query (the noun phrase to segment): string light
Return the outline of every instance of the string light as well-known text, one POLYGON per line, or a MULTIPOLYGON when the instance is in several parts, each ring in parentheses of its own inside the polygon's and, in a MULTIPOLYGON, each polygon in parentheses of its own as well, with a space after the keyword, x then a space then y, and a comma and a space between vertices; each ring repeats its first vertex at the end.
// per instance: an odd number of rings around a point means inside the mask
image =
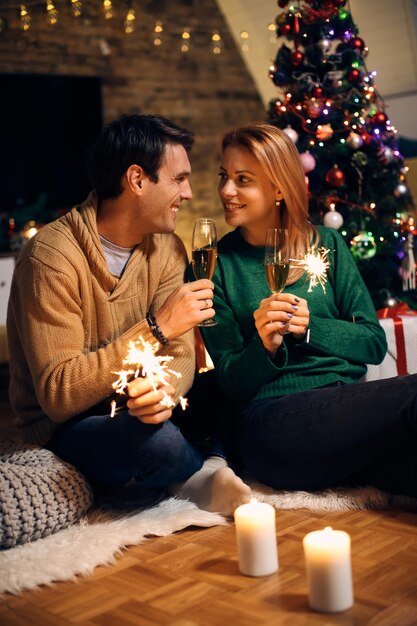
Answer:
POLYGON ((20 6, 20 13, 19 11, 20 19, 20 25, 21 29, 25 32, 29 30, 30 28, 31 18, 26 7, 27 6, 23 4, 21 5, 20 6))
POLYGON ((190 51, 191 43, 191 36, 188 28, 185 28, 182 33, 181 36, 181 40, 180 49, 182 53, 187 53, 190 51))
POLYGON ((161 21, 156 21, 154 29, 153 42, 154 46, 160 46, 162 43, 162 39, 163 25, 161 21))
POLYGON ((250 47, 249 39, 249 35, 248 31, 245 30, 240 33, 241 43, 241 47, 242 51, 246 52, 249 51, 250 47))
POLYGON ((53 26, 54 25, 58 22, 58 12, 52 1, 53 0, 47 0, 46 2, 47 20, 48 24, 53 26))
POLYGON ((71 0, 71 11, 73 16, 75 17, 79 17, 82 13, 82 4, 81 0, 71 0))
POLYGON ((105 19, 112 19, 114 15, 112 0, 103 0, 103 10, 105 19))
POLYGON ((215 31, 213 33, 211 38, 212 42, 212 50, 213 54, 217 55, 221 54, 222 50, 222 40, 221 36, 219 32, 215 31))
POLYGON ((124 26, 125 32, 126 34, 130 34, 134 32, 135 28, 135 24, 136 18, 135 10, 131 7, 130 7, 126 15, 124 22, 124 26))

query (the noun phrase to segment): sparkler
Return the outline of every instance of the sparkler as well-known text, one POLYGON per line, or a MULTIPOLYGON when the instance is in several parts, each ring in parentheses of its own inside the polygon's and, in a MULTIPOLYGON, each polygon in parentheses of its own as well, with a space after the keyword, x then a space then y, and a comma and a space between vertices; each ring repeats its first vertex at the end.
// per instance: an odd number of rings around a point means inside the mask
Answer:
MULTIPOLYGON (((151 344, 145 341, 141 335, 137 341, 130 341, 126 358, 123 360, 123 364, 131 367, 114 373, 119 377, 112 385, 116 393, 123 394, 130 381, 140 376, 148 379, 154 391, 157 391, 159 385, 167 385, 169 382, 169 375, 174 375, 177 379, 181 378, 182 374, 169 368, 168 364, 175 358, 171 356, 157 356, 158 343, 151 344)), ((168 408, 175 406, 175 403, 169 395, 162 389, 163 397, 160 403, 168 408)), ((183 411, 187 407, 188 401, 180 395, 179 401, 183 411)), ((116 412, 116 401, 112 399, 110 416, 113 417, 116 412)))
POLYGON ((310 293, 314 287, 320 284, 325 294, 326 291, 325 284, 327 280, 326 272, 330 265, 329 261, 327 259, 327 255, 330 250, 322 247, 315 252, 313 250, 309 250, 305 256, 301 259, 290 259, 291 263, 295 264, 298 266, 303 267, 309 277, 309 285, 308 292, 310 293))

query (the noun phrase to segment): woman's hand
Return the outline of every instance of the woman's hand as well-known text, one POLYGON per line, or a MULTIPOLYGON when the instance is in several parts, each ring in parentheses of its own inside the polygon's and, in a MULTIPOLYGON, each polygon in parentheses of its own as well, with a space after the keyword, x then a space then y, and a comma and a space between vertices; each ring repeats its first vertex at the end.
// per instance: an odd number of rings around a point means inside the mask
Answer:
POLYGON ((273 357, 283 341, 284 334, 292 333, 294 337, 299 340, 303 338, 309 325, 309 314, 307 301, 288 293, 281 293, 279 294, 274 294, 262 300, 259 307, 254 313, 255 325, 264 346, 268 353, 273 357))
POLYGON ((170 385, 159 385, 155 391, 147 378, 137 378, 128 385, 129 400, 127 402, 127 407, 130 415, 134 416, 144 423, 151 424, 158 424, 168 420, 172 414, 172 410, 160 402, 167 396, 172 400, 176 389, 170 385))

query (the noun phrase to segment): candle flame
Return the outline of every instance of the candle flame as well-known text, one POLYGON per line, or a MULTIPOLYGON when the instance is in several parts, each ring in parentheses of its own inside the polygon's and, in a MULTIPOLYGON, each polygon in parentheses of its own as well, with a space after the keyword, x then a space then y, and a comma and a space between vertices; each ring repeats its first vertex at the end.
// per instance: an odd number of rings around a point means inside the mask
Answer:
POLYGON ((326 292, 325 285, 327 281, 326 273, 330 265, 329 261, 327 260, 327 256, 330 250, 322 247, 315 252, 311 248, 302 259, 290 259, 291 263, 295 264, 298 266, 303 267, 309 277, 309 285, 308 292, 310 293, 314 287, 320 284, 324 293, 326 292))
MULTIPOLYGON (((148 379, 154 391, 158 389, 159 385, 166 386, 169 382, 169 375, 173 375, 177 378, 181 378, 182 374, 169 368, 168 364, 175 358, 171 356, 156 356, 159 345, 156 341, 154 344, 145 341, 141 335, 138 340, 129 342, 127 355, 122 364, 131 367, 114 372, 119 378, 111 385, 117 394, 124 394, 129 383, 134 379, 140 376, 148 379)), ((169 395, 162 389, 163 397, 160 403, 168 408, 175 406, 175 403, 169 395)), ((181 396, 179 399, 181 407, 184 411, 189 401, 181 396)), ((111 406, 111 418, 116 414, 116 402, 112 399, 111 406)))

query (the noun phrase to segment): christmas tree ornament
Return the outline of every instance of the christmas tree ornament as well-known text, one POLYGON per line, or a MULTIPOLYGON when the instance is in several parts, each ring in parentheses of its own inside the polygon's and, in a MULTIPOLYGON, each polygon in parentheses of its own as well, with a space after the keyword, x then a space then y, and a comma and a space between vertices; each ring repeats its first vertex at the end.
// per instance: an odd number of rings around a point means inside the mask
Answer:
POLYGON ((406 239, 405 248, 405 255, 402 261, 401 266, 402 286, 404 291, 407 291, 416 289, 416 270, 414 252, 414 238, 413 233, 409 232, 406 239))
POLYGON ((322 97, 323 95, 323 88, 319 85, 321 84, 316 84, 312 89, 311 94, 313 97, 318 98, 322 97))
POLYGON ((342 170, 335 164, 332 169, 327 172, 325 178, 326 181, 330 186, 337 187, 344 185, 345 181, 345 176, 342 170))
POLYGON ((347 145, 353 150, 357 150, 361 147, 363 143, 363 139, 362 138, 359 134, 352 131, 349 135, 346 140, 347 145))
POLYGON ((358 151, 352 156, 351 161, 351 163, 355 166, 359 168, 363 168, 364 167, 368 164, 369 160, 367 156, 364 152, 360 151, 358 151))
POLYGON ((323 110, 323 105, 321 101, 319 100, 312 99, 309 103, 307 107, 308 113, 311 118, 317 118, 322 114, 323 110))
POLYGON ((324 225, 327 227, 333 228, 337 230, 343 225, 343 218, 340 213, 333 209, 325 213, 323 220, 324 225))
POLYGON ((359 37, 355 37, 351 39, 349 44, 351 48, 353 48, 361 52, 364 50, 365 46, 365 42, 359 37))
POLYGON ((285 128, 284 127, 283 132, 286 133, 289 138, 295 143, 297 142, 299 135, 291 126, 289 126, 285 128))
POLYGON ((300 154, 300 159, 302 163, 303 167, 305 173, 307 173, 313 170, 314 170, 316 163, 315 159, 312 154, 308 151, 305 152, 300 154))
POLYGON ((270 74, 275 85, 279 87, 281 87, 287 84, 288 80, 287 74, 283 71, 277 69, 270 74))
POLYGON ((291 63, 294 67, 298 67, 299 66, 303 63, 304 59, 304 55, 301 51, 297 50, 293 50, 290 55, 291 63))
POLYGON ((388 164, 392 162, 394 159, 394 154, 391 148, 387 146, 382 145, 377 151, 379 161, 384 164, 388 164))
POLYGON ((394 189, 393 192, 396 197, 399 198, 402 196, 407 194, 408 190, 407 186, 403 183, 399 183, 394 189))
POLYGON ((376 245, 375 240, 372 234, 368 232, 362 231, 351 240, 351 252, 355 259, 360 260, 368 260, 375 256, 376 252, 376 245))
POLYGON ((347 80, 352 83, 356 83, 354 84, 360 83, 362 79, 362 75, 360 71, 356 68, 350 68, 346 75, 347 80))
POLYGON ((388 120, 388 118, 386 114, 382 111, 378 111, 372 115, 370 119, 371 122, 374 127, 381 128, 385 127, 388 120))
POLYGON ((323 54, 324 54, 329 51, 331 44, 331 42, 327 39, 322 39, 318 41, 317 46, 319 47, 323 54))
POLYGON ((333 136, 333 132, 334 132, 330 124, 325 124, 327 125, 318 125, 316 132, 316 136, 319 140, 324 141, 329 139, 333 136))
POLYGON ((289 35, 292 31, 292 27, 290 23, 286 22, 279 26, 279 31, 284 35, 289 35))

